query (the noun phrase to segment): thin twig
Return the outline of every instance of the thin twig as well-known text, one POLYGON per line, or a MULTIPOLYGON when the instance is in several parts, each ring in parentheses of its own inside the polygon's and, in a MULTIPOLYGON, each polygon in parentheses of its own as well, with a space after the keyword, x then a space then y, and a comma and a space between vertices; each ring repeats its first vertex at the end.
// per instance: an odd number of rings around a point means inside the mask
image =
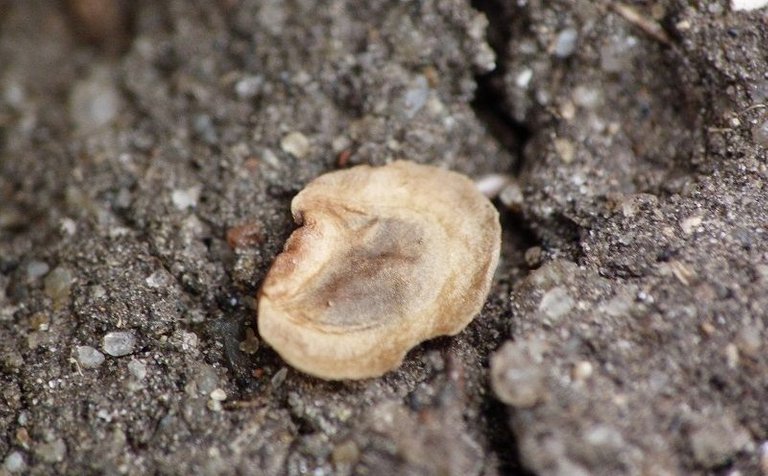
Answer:
POLYGON ((741 111, 739 114, 744 114, 751 111, 755 109, 766 108, 768 108, 768 104, 757 104, 750 106, 741 111))
POLYGON ((665 45, 669 46, 673 43, 665 30, 656 22, 642 15, 633 8, 620 2, 611 2, 607 4, 609 8, 629 22, 637 27, 652 38, 660 42, 665 45))
POLYGON ((84 375, 81 369, 81 367, 79 363, 75 358, 71 357, 70 356, 69 360, 72 364, 73 363, 76 368, 77 371, 82 378, 84 375))

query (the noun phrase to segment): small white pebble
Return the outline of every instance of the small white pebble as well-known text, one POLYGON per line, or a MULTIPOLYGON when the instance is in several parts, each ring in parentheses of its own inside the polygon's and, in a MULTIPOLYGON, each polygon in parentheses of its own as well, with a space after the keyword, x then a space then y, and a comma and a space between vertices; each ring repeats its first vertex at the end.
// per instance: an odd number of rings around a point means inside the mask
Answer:
POLYGON ((88 369, 100 366, 105 360, 105 356, 98 350, 90 346, 78 346, 76 349, 77 360, 81 367, 88 369))
POLYGON ((571 121, 575 117, 576 113, 576 108, 572 101, 566 100, 561 105, 559 109, 560 115, 567 121, 571 121))
POLYGON ((108 333, 104 336, 102 348, 109 355, 116 357, 127 355, 132 353, 136 344, 136 338, 132 331, 117 331, 108 333))
POLYGON ((216 388, 210 393, 210 397, 212 400, 219 401, 224 401, 228 398, 224 390, 220 388, 216 388))
POLYGON ((737 346, 732 343, 728 343, 725 348, 725 352, 727 364, 729 368, 734 369, 738 367, 739 363, 739 352, 737 346))
POLYGON ((264 82, 264 77, 257 75, 255 76, 247 76, 238 81, 235 85, 235 91, 239 98, 244 99, 249 99, 255 97, 262 89, 264 82))
POLYGON ((138 360, 131 360, 127 366, 130 373, 138 380, 142 380, 146 377, 147 373, 147 369, 146 364, 138 360))
POLYGON ((107 293, 106 289, 102 286, 97 284, 98 285, 93 285, 90 290, 91 298, 94 299, 100 299, 106 296, 108 294, 107 293))
POLYGON ((573 160, 575 155, 575 147, 569 140, 560 138, 554 140, 554 147, 556 152, 562 161, 562 162, 566 164, 570 164, 573 160))
POLYGON ((198 347, 199 339, 197 335, 193 332, 182 331, 181 336, 181 349, 184 351, 190 351, 194 350, 198 347))
POLYGON ((103 67, 93 69, 88 76, 74 83, 70 93, 69 102, 70 115, 73 122, 81 132, 90 133, 109 124, 117 117, 121 104, 121 98, 108 69, 103 67))
POLYGON ((477 189, 484 195, 489 198, 495 198, 510 181, 510 176, 503 174, 490 174, 479 178, 475 182, 477 189))
POLYGON ((517 87, 523 89, 527 88, 533 76, 533 71, 527 68, 520 72, 519 72, 515 79, 515 83, 517 87))
POLYGON ((752 325, 748 325, 739 330, 736 336, 736 340, 735 342, 740 352, 746 355, 756 358, 759 356, 762 343, 762 339, 760 333, 760 329, 752 325))
POLYGON ((768 119, 760 124, 756 125, 752 130, 753 140, 758 144, 764 147, 768 148, 768 119))
POLYGON ((286 378, 288 369, 286 367, 282 367, 279 371, 275 373, 271 380, 271 383, 274 388, 277 388, 282 385, 286 378))
POLYGON ((59 302, 66 299, 69 295, 74 278, 72 273, 67 267, 59 266, 50 272, 44 279, 44 284, 45 292, 50 298, 56 302, 59 302))
POLYGON ((17 81, 17 78, 13 78, 9 76, 6 80, 5 90, 3 92, 3 98, 8 105, 18 109, 26 99, 26 92, 23 85, 17 81))
POLYGON ((575 364, 573 370, 573 380, 577 382, 582 382, 588 379, 593 373, 593 366, 590 362, 586 361, 580 361, 575 364))
POLYGON ((223 407, 222 406, 221 401, 210 399, 207 403, 207 407, 212 411, 217 412, 221 411, 223 407))
POLYGON ((508 184, 500 193, 499 198, 502 204, 513 211, 517 211, 521 210, 524 202, 524 197, 520 185, 514 181, 508 184))
POLYGON ((680 226, 684 233, 689 234, 693 233, 701 224, 703 221, 703 215, 694 215, 684 219, 680 222, 680 226))
POLYGON ((107 410, 102 408, 98 410, 96 416, 101 419, 107 422, 111 422, 112 420, 112 415, 107 410))
POLYGON ((75 221, 70 218, 62 218, 60 221, 60 230, 65 234, 71 236, 75 234, 77 229, 77 225, 75 221))
POLYGON ((570 312, 574 305, 574 301, 569 295, 566 289, 562 286, 558 286, 548 291, 543 295, 539 305, 539 311, 543 313, 546 317, 552 321, 556 321, 570 312))
POLYGON ((768 0, 732 0, 732 6, 733 10, 738 11, 749 11, 759 9, 768 6, 768 0))
POLYGON ((332 141, 332 149, 334 153, 339 153, 346 149, 352 145, 352 141, 348 137, 344 136, 336 136, 332 141))
POLYGON ((196 207, 201 193, 201 186, 197 185, 186 189, 177 189, 172 192, 171 197, 173 203, 176 208, 182 211, 187 209, 196 207))
POLYGON ((408 118, 411 118, 417 114, 423 107, 429 96, 429 87, 427 79, 423 75, 419 75, 413 83, 413 87, 406 90, 403 97, 403 101, 405 108, 405 113, 408 118))
POLYGON ((144 280, 148 287, 153 288, 159 288, 163 287, 168 286, 172 283, 173 279, 165 270, 161 269, 154 272, 144 280))
POLYGON ((566 28, 559 33, 555 41, 554 52, 555 56, 562 58, 566 58, 572 54, 575 50, 578 37, 578 31, 573 28, 566 28))
POLYGON ((40 261, 32 261, 27 264, 27 276, 30 281, 34 281, 48 273, 50 269, 47 263, 40 261))
POLYGON ((310 143, 306 136, 299 132, 294 131, 283 137, 280 143, 281 149, 285 152, 290 154, 298 159, 303 159, 310 153, 310 143))
POLYGON ((333 450, 331 456, 333 463, 338 466, 341 465, 351 465, 359 459, 360 455, 360 451, 355 442, 350 440, 336 446, 333 450))
POLYGON ((257 352, 259 348, 259 341, 253 329, 247 327, 245 332, 246 336, 245 340, 241 341, 239 345, 239 351, 249 354, 253 354, 257 352))
POLYGON ((591 86, 579 85, 574 88, 572 95, 572 99, 575 104, 586 109, 594 109, 599 106, 602 100, 602 95, 601 91, 591 86))
POLYGON ((108 229, 108 234, 111 239, 115 239, 120 237, 127 236, 131 233, 130 229, 126 227, 115 226, 108 229))
POLYGON ((5 458, 3 466, 5 470, 11 473, 18 473, 23 472, 26 468, 26 463, 23 454, 19 451, 13 451, 5 458))
POLYGON ((505 344, 491 356, 491 386, 498 399, 505 403, 516 407, 525 408, 531 407, 545 399, 548 392, 546 381, 546 369, 536 361, 527 342, 509 342, 505 344))
POLYGON ((261 156, 261 158, 265 164, 272 168, 276 168, 280 167, 281 162, 272 150, 268 149, 263 149, 261 156))

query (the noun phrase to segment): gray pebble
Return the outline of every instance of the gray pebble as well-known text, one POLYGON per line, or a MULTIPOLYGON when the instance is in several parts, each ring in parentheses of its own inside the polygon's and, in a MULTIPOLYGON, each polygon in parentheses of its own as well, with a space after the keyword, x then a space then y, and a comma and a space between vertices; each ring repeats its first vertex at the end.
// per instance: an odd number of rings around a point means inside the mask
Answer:
POLYGON ((210 398, 213 400, 221 402, 221 401, 225 401, 227 398, 226 392, 223 389, 219 388, 215 388, 210 394, 210 398))
POLYGON ((134 333, 131 331, 117 331, 106 334, 103 339, 103 343, 102 347, 105 352, 110 355, 116 357, 127 355, 132 353, 136 344, 136 339, 134 333))
POLYGON ((48 273, 49 269, 50 269, 47 263, 40 261, 32 261, 27 264, 27 276, 29 281, 34 281, 48 273))
POLYGON ((101 365, 105 361, 105 356, 98 350, 90 346, 76 346, 77 359, 81 367, 86 368, 95 368, 101 365))
POLYGON ((63 440, 59 438, 50 442, 40 444, 35 449, 36 456, 45 463, 55 463, 63 461, 67 450, 66 446, 63 440))
POLYGON ((214 367, 203 363, 195 372, 194 381, 200 394, 208 395, 219 386, 219 380, 218 375, 214 367))
POLYGON ((768 120, 767 120, 755 126, 752 131, 753 138, 756 143, 764 147, 768 148, 768 120))
POLYGON ((571 55, 575 51, 578 35, 578 31, 574 28, 566 28, 559 33, 555 41, 554 52, 555 56, 561 58, 565 58, 571 55))
POLYGON ((491 199, 499 195, 499 194, 510 181, 511 177, 504 174, 490 174, 479 178, 475 181, 475 185, 482 194, 491 199))
POLYGON ((281 148, 284 152, 288 153, 298 159, 302 159, 307 157, 310 151, 311 145, 307 137, 302 134, 302 133, 294 131, 289 133, 283 137, 280 143, 281 148))
POLYGON ((92 132, 111 123, 117 115, 121 106, 121 98, 113 82, 108 69, 99 67, 94 69, 87 77, 76 83, 72 89, 69 99, 70 116, 79 130, 83 132, 92 132))
POLYGON ((160 268, 162 269, 157 270, 145 279, 147 286, 154 289, 167 287, 173 284, 174 277, 164 269, 160 268))
POLYGON ((605 72, 612 73, 619 73, 627 69, 631 66, 632 55, 631 48, 635 45, 636 39, 617 37, 600 49, 600 55, 601 67, 605 72))
POLYGON ((527 344, 510 342, 504 344, 491 358, 491 382, 494 393, 503 402, 509 405, 522 408, 530 407, 543 400, 547 392, 546 383, 546 375, 540 363, 536 361, 529 351, 527 344))
POLYGON ((522 190, 520 186, 516 181, 512 181, 500 191, 499 199, 506 207, 513 211, 518 212, 522 210, 524 202, 524 198, 522 190))
POLYGON ((756 358, 759 356, 763 341, 760 330, 756 325, 748 325, 741 328, 736 335, 736 344, 739 350, 748 356, 756 358))
POLYGON ((259 75, 254 76, 247 76, 239 80, 235 85, 235 91, 238 97, 242 99, 249 99, 255 97, 262 89, 264 82, 264 78, 259 75))
POLYGON ((531 268, 535 268, 541 265, 543 257, 543 251, 541 247, 537 246, 534 246, 529 248, 525 251, 524 258, 527 265, 531 268))
POLYGON ((547 318, 554 321, 558 320, 569 312, 574 305, 574 301, 568 294, 567 290, 563 286, 558 286, 545 293, 540 302, 539 309, 547 318))
POLYGON ((24 471, 26 468, 26 464, 24 456, 21 452, 17 451, 13 451, 5 458, 3 467, 7 471, 11 473, 18 473, 24 471))
POLYGON ((218 135, 212 117, 206 114, 199 114, 194 117, 192 126, 197 136, 209 145, 215 145, 218 141, 218 135))
POLYGON ((171 198, 173 203, 176 208, 182 211, 196 207, 202 190, 200 186, 193 186, 186 189, 177 189, 172 191, 171 198))
POLYGON ((357 462, 360 457, 360 451, 356 443, 352 439, 335 446, 332 452, 332 459, 335 465, 351 465, 357 462))
POLYGON ((45 294, 55 302, 60 302, 68 298, 73 280, 73 276, 71 271, 64 267, 58 267, 53 270, 45 277, 44 282, 45 294))
POLYGON ((274 374, 271 380, 271 383, 274 389, 279 388, 283 384, 286 379, 288 371, 286 367, 282 367, 281 369, 274 374))
POLYGON ((723 416, 718 418, 705 420, 696 425, 690 435, 690 445, 696 463, 705 468, 713 468, 724 464, 738 452, 750 443, 749 434, 742 428, 737 426, 731 418, 723 416))
POLYGON ((420 111, 427 101, 429 93, 429 87, 427 79, 423 76, 418 76, 413 83, 412 87, 405 92, 403 100, 406 117, 411 118, 415 116, 420 111))
POLYGON ((147 369, 146 365, 142 362, 138 360, 132 360, 127 364, 128 369, 134 377, 138 380, 142 380, 146 377, 147 369))

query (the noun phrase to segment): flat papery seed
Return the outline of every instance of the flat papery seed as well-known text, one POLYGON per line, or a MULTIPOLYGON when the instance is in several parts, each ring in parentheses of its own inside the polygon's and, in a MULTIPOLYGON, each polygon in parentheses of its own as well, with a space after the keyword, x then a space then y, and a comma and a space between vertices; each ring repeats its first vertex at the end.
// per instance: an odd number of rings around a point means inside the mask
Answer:
POLYGON ((291 211, 300 227, 292 234, 264 280, 258 303, 258 332, 290 365, 304 372, 325 379, 359 379, 379 376, 398 367, 408 351, 420 342, 441 335, 456 335, 479 313, 488 294, 499 256, 501 231, 497 210, 466 176, 439 168, 400 161, 381 167, 360 166, 329 173, 314 180, 292 200, 291 211))

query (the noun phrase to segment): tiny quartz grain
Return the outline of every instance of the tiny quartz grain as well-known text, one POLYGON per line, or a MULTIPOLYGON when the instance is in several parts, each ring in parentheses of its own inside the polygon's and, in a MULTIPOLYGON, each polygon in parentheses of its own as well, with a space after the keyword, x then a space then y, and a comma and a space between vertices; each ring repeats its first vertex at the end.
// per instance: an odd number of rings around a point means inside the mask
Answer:
POLYGON ((77 346, 76 349, 77 360, 83 368, 95 368, 101 365, 105 360, 105 356, 98 350, 90 346, 77 346))
POLYGON ((293 199, 291 209, 299 228, 293 233, 267 275, 258 298, 258 332, 290 365, 306 373, 329 380, 377 377, 398 367, 408 351, 421 342, 437 336, 457 334, 482 310, 499 257, 501 231, 497 210, 466 176, 439 168, 401 161, 381 167, 359 166, 323 175, 313 181, 293 199))
POLYGON ((116 331, 107 333, 104 337, 102 347, 105 352, 110 355, 116 357, 124 356, 133 353, 136 342, 136 338, 132 331, 116 331))
POLYGON ((299 132, 294 131, 284 136, 281 140, 280 145, 282 150, 298 159, 304 159, 309 153, 311 148, 311 144, 306 136, 299 132))

